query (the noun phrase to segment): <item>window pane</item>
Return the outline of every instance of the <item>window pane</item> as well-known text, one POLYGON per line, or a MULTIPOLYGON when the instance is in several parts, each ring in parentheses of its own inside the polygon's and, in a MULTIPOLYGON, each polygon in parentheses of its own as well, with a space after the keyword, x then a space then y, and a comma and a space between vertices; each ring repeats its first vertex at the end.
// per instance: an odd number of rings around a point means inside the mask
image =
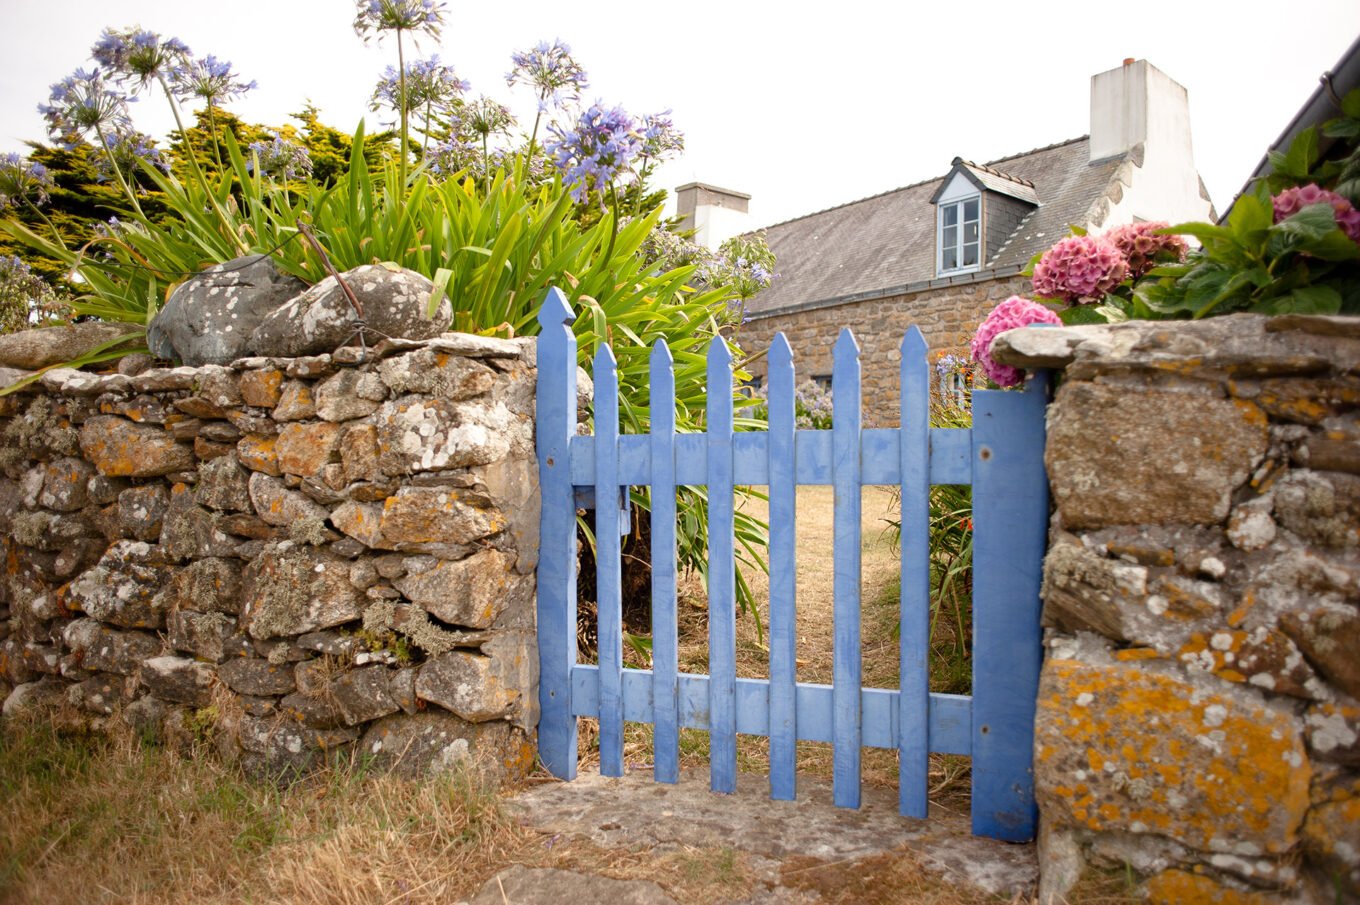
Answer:
POLYGON ((942 253, 942 258, 941 269, 946 271, 958 268, 958 254, 956 249, 952 247, 945 247, 942 253))
POLYGON ((957 227, 949 226, 942 231, 941 240, 941 247, 951 249, 957 245, 957 227))
POLYGON ((975 242, 974 244, 968 244, 964 246, 963 261, 963 266, 975 266, 978 262, 978 246, 975 242))
POLYGON ((979 219, 979 209, 980 203, 979 199, 971 199, 964 202, 964 217, 965 221, 975 221, 979 219))
POLYGON ((957 224, 958 212, 958 205, 949 205, 941 209, 942 223, 945 226, 951 226, 957 224))
POLYGON ((963 229, 964 243, 977 243, 979 235, 979 224, 975 221, 973 222, 965 222, 963 229))

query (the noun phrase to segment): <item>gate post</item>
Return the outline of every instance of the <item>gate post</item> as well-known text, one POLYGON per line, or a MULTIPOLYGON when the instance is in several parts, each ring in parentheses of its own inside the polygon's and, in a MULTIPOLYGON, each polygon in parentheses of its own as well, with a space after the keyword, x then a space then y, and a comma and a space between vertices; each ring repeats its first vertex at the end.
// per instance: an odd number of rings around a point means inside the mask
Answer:
POLYGON ((571 328, 575 316, 560 289, 550 288, 538 315, 540 330, 537 351, 536 408, 536 442, 541 500, 539 557, 537 571, 537 627, 540 718, 538 728, 539 758, 547 770, 560 779, 574 780, 577 770, 577 722, 571 702, 571 671, 577 660, 576 632, 577 558, 576 510, 570 468, 570 442, 577 428, 577 343, 571 328))
POLYGON ((1048 487, 1044 464, 1045 420, 1049 378, 1042 370, 1031 378, 1023 392, 978 391, 973 394, 972 458, 974 523, 972 762, 972 833, 1015 843, 1034 839, 1037 814, 1034 795, 1032 763, 1035 713, 1042 653, 1040 628, 1042 561, 1046 545, 1048 521, 1048 487))

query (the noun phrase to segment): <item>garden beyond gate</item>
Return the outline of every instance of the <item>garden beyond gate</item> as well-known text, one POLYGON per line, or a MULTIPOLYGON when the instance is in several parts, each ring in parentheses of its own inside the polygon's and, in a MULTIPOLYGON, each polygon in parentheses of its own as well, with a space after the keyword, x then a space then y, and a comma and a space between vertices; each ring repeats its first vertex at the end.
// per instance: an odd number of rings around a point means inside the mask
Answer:
POLYGON ((1024 392, 976 391, 971 430, 929 427, 929 369, 925 341, 914 326, 902 342, 900 428, 862 429, 859 350, 850 330, 843 330, 834 348, 832 430, 795 429, 793 354, 781 334, 768 353, 768 431, 733 431, 732 355, 720 338, 708 352, 705 433, 675 433, 672 358, 664 343, 656 344, 650 358, 651 433, 619 436, 616 360, 604 344, 594 358, 594 435, 577 435, 577 347, 566 297, 553 289, 539 314, 537 444, 542 500, 537 601, 541 715, 537 733, 541 760, 554 775, 572 780, 577 766, 577 717, 599 718, 601 774, 622 776, 624 721, 654 724, 654 778, 677 782, 679 728, 708 731, 712 790, 735 791, 737 733, 769 737, 771 798, 790 800, 796 796, 795 756, 798 739, 833 743, 833 796, 836 806, 859 807, 861 749, 866 746, 898 750, 900 813, 926 817, 928 756, 932 751, 972 757, 972 826, 975 834, 1011 841, 1032 840, 1035 826, 1032 772, 1033 723, 1041 658, 1039 590, 1048 516, 1048 494, 1043 461, 1046 378, 1036 376, 1024 392), (929 693, 929 491, 932 484, 972 484, 974 513, 972 696, 929 693), (861 486, 899 485, 902 500, 900 688, 862 688, 860 627, 861 486), (797 683, 795 652, 795 488, 801 484, 833 485, 835 498, 833 685, 797 683), (769 679, 735 677, 734 486, 768 485, 770 529, 769 679), (705 485, 709 502, 709 676, 678 673, 676 597, 675 489, 679 485, 705 485), (624 668, 620 580, 622 508, 629 485, 652 487, 652 670, 624 668), (598 602, 598 666, 576 662, 577 489, 594 487, 598 602))

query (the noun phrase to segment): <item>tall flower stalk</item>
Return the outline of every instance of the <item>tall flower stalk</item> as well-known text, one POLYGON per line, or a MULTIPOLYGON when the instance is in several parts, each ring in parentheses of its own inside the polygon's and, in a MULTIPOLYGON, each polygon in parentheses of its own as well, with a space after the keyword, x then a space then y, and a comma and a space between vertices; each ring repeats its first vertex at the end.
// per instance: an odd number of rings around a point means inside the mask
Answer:
POLYGON ((200 59, 191 60, 173 70, 171 80, 177 93, 187 98, 196 97, 206 104, 213 153, 219 172, 223 167, 215 119, 215 108, 220 102, 241 96, 257 87, 255 81, 245 82, 232 70, 230 61, 219 61, 213 54, 200 59))
POLYGON ((409 113, 407 73, 404 55, 403 33, 412 32, 413 38, 422 33, 437 40, 444 21, 446 6, 441 0, 358 0, 354 28, 358 36, 367 42, 370 34, 380 37, 387 32, 395 32, 398 52, 398 82, 400 125, 399 179, 400 191, 404 193, 407 181, 409 136, 408 119, 409 113))
POLYGON ((132 185, 122 172, 112 152, 111 136, 132 127, 127 108, 129 98, 109 85, 99 70, 78 69, 74 74, 51 86, 49 104, 39 105, 38 109, 47 121, 50 136, 68 150, 92 134, 100 151, 106 155, 113 176, 139 216, 144 215, 132 185))
POLYGON ((552 44, 542 41, 529 51, 512 53, 512 69, 505 77, 510 88, 520 83, 531 87, 536 93, 537 110, 525 157, 532 160, 536 149, 536 139, 544 113, 551 108, 562 109, 579 101, 580 92, 589 86, 585 71, 571 55, 570 46, 556 39, 552 44))

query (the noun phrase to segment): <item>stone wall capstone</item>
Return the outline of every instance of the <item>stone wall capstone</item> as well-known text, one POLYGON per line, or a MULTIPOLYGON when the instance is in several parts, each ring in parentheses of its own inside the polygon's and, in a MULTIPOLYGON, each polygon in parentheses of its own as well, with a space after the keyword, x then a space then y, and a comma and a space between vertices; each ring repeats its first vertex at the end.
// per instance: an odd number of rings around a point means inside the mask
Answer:
POLYGON ((1036 793, 1041 813, 1041 902, 1061 902, 1088 864, 1135 873, 1151 902, 1360 901, 1360 318, 1235 316, 1202 321, 1018 330, 997 337, 992 355, 1011 366, 1061 368, 1063 376, 1048 414, 1047 464, 1054 504, 1043 589, 1047 649, 1039 693, 1035 755, 1036 793))
MULTIPOLYGON (((0 402, 0 700, 6 717, 46 706, 98 728, 124 723, 140 731, 172 735, 209 728, 220 750, 259 774, 307 768, 329 753, 355 746, 379 764, 413 775, 472 761, 502 777, 532 769, 537 708, 534 608, 538 492, 533 442, 535 342, 448 334, 296 358, 243 358, 228 364, 99 374, 57 368, 0 402)), ((0 385, 12 385, 27 372, 4 369, 0 385)))

